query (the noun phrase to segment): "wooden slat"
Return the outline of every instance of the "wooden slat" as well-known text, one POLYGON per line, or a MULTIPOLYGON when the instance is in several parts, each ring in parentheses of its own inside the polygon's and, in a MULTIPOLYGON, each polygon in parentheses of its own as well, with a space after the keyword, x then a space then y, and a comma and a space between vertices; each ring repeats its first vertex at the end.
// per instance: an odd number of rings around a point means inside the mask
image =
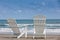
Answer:
POLYGON ((20 32, 19 27, 18 27, 15 19, 8 18, 10 19, 7 20, 10 27, 13 31, 15 34, 20 34, 20 32))
POLYGON ((46 17, 42 15, 41 15, 34 16, 34 20, 33 18, 34 23, 34 27, 37 35, 42 35, 45 27, 46 17))

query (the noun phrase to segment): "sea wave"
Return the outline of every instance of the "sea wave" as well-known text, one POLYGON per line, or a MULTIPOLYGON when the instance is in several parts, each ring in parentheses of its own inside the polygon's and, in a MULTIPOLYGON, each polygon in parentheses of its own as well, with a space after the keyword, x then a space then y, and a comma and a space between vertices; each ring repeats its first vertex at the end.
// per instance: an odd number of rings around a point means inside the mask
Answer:
MULTIPOLYGON (((46 26, 60 26, 60 24, 46 24, 46 26)), ((16 24, 19 26, 25 26, 32 25, 34 24, 16 24)), ((10 24, 6 24, 4 25, 8 25, 10 24)))
MULTIPOLYGON (((56 29, 51 29, 54 27, 52 26, 57 26, 55 27, 60 26, 60 24, 46 24, 46 26, 51 26, 52 28, 48 29, 50 28, 46 29, 48 28, 45 28, 43 34, 60 34, 60 30, 59 32, 60 29, 54 28, 56 29)), ((3 32, 8 33, 6 32, 10 33, 13 33, 13 30, 10 28, 0 28, 0 33, 5 33, 3 32)), ((34 25, 32 24, 18 24, 17 23, 18 27, 26 26, 25 27, 27 26, 28 28, 28 25, 34 25)), ((34 28, 31 29, 31 27, 29 31, 28 29, 28 33, 34 33, 34 28)), ((19 28, 20 31, 21 32, 25 30, 25 28, 19 28)), ((4 24, 8 26, 10 25, 8 24, 4 24)))
MULTIPOLYGON (((59 32, 60 29, 44 29, 43 34, 52 35, 60 35, 60 30, 59 32)), ((13 30, 9 28, 0 28, 0 34, 13 34, 13 30)), ((34 29, 26 31, 30 34, 33 34, 34 33, 34 29)), ((23 27, 22 29, 19 29, 22 34, 22 31, 25 31, 23 27)))

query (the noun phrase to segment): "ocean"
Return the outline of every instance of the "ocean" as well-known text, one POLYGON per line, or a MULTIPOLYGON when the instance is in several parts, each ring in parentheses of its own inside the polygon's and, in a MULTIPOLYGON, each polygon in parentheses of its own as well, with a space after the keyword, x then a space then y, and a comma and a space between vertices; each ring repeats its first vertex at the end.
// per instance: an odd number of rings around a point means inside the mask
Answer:
MULTIPOLYGON (((47 19, 46 22, 46 28, 60 28, 59 23, 60 25, 60 19, 47 19)), ((33 20, 31 19, 23 19, 21 20, 16 20, 17 24, 31 24, 28 26, 32 26, 33 28, 33 20)), ((7 20, 0 20, 0 28, 6 28, 9 27, 5 24, 8 24, 7 20)))
MULTIPOLYGON (((46 31, 51 33, 54 32, 55 33, 59 32, 60 34, 60 31, 57 30, 60 30, 60 19, 47 19, 46 22, 45 31, 47 29, 49 31, 46 31), (55 32, 55 31, 56 31, 57 32, 55 32)), ((16 19, 16 21, 19 27, 22 28, 22 31, 24 27, 25 26, 28 25, 28 30, 32 31, 33 33, 33 27, 34 29, 33 24, 33 20, 31 19, 19 19, 21 20, 16 19), (23 25, 24 25, 24 26, 23 26, 23 25)), ((0 20, 0 32, 4 32, 9 31, 5 28, 9 28, 7 20, 0 20)))

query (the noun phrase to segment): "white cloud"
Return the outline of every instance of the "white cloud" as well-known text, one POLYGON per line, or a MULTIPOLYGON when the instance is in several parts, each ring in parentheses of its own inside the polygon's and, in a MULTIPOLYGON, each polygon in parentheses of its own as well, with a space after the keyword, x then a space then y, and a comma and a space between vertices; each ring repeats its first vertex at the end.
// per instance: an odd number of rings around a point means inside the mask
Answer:
POLYGON ((19 11, 19 13, 23 11, 21 10, 17 10, 18 13, 19 11))
POLYGON ((42 5, 45 6, 47 4, 44 2, 42 2, 42 5))
POLYGON ((13 10, 13 13, 16 14, 21 13, 23 11, 21 10, 13 10))
POLYGON ((56 10, 56 12, 60 12, 60 10, 56 10))

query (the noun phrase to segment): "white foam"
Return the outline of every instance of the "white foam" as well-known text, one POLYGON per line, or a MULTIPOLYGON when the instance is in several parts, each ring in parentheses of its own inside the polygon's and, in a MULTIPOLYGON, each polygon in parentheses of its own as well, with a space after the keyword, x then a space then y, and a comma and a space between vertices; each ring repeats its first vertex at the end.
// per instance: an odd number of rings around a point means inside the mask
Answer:
MULTIPOLYGON (((44 32, 42 33, 47 34, 60 34, 60 29, 44 29, 44 32)), ((3 32, 14 32, 9 28, 0 28, 0 33, 3 32)), ((17 24, 19 27, 31 25, 34 25, 32 24, 17 24)), ((60 24, 45 24, 48 26, 60 26, 60 24)), ((30 30, 27 31, 31 33, 34 32, 34 29, 30 30)), ((23 28, 18 30, 20 30, 21 33, 24 29, 25 28, 23 28)), ((4 25, 8 25, 10 24, 6 24, 4 25)))
POLYGON ((52 35, 60 35, 60 29, 44 29, 44 30, 43 34, 52 35))
MULTIPOLYGON (((42 33, 47 34, 59 34, 60 36, 60 29, 44 29, 44 32, 42 33)), ((9 28, 0 28, 0 33, 5 33, 3 32, 8 33, 13 33, 13 31, 9 28)), ((33 33, 34 31, 34 29, 30 30, 28 30, 28 33, 33 33)), ((24 28, 22 28, 21 30, 20 28, 20 32, 24 31, 24 28)))
MULTIPOLYGON (((60 24, 46 24, 46 26, 60 26, 60 24)), ((32 25, 34 24, 16 24, 19 26, 23 26, 32 25)), ((8 25, 10 24, 6 24, 4 25, 8 25)))

